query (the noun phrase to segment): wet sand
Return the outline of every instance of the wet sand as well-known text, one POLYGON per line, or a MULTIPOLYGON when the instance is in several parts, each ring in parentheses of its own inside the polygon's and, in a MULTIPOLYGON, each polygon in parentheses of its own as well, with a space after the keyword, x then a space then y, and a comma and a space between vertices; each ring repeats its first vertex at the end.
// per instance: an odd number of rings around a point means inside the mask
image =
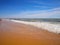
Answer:
POLYGON ((52 33, 40 28, 37 28, 32 26, 19 23, 15 23, 10 21, 2 20, 4 21, 0 21, 0 45, 60 45, 60 35, 58 34, 52 33))

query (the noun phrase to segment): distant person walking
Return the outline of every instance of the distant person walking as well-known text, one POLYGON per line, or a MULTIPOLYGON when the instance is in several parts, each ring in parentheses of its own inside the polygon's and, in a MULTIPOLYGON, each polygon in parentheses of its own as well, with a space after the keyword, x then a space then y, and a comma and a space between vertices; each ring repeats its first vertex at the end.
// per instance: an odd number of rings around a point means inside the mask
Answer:
POLYGON ((2 20, 3 19, 0 19, 0 25, 2 20))
POLYGON ((1 22, 3 20, 1 19, 0 19, 1 22))
POLYGON ((2 19, 0 17, 0 32, 4 31, 1 29, 2 25, 2 19))

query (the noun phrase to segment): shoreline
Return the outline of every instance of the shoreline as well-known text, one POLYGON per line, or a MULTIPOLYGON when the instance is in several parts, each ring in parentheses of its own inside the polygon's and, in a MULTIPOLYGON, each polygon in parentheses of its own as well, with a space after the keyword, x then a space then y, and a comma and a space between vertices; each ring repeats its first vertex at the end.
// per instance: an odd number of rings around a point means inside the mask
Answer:
POLYGON ((43 29, 32 26, 21 23, 16 23, 9 20, 3 20, 0 22, 2 22, 0 26, 0 41, 1 43, 0 44, 3 45, 58 45, 56 44, 60 45, 60 35, 57 35, 59 34, 49 32, 43 29))
POLYGON ((34 26, 38 28, 46 29, 47 31, 55 33, 60 34, 60 25, 57 25, 46 22, 33 22, 23 21, 13 20, 9 20, 11 21, 24 24, 30 25, 34 26))

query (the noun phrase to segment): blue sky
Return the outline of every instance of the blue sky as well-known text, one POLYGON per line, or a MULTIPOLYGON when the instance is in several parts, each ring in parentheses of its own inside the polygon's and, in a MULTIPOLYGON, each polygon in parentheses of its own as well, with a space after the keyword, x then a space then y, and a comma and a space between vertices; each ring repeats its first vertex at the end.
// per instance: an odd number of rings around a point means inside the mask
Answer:
POLYGON ((60 0, 0 0, 0 18, 60 18, 60 0))

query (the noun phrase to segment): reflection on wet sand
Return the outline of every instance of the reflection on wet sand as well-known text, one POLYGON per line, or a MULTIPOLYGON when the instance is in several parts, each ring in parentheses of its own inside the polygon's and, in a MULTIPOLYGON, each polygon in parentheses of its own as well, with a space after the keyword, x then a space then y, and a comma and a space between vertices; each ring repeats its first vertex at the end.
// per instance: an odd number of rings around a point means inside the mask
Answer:
MULTIPOLYGON (((2 25, 0 25, 0 45, 60 45, 60 35, 46 31, 43 29, 38 28, 31 26, 18 23, 16 23, 9 21, 3 20, 2 23, 2 25)), ((1 23, 0 22, 0 24, 1 24, 1 23)))

